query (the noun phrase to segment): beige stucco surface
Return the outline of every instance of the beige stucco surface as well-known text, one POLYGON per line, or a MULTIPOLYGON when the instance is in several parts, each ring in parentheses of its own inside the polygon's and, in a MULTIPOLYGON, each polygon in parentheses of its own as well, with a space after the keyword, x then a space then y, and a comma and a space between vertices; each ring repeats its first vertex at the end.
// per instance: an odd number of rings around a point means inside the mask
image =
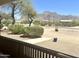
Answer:
POLYGON ((2 5, 10 2, 12 0, 0 0, 0 5, 2 5))

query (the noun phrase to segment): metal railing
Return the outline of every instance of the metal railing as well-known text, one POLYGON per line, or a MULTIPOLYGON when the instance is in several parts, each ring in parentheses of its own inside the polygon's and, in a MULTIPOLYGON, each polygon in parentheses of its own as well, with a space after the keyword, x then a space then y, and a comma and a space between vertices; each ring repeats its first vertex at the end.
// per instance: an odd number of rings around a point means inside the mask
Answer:
POLYGON ((1 36, 0 37, 0 51, 6 54, 10 54, 12 58, 13 57, 16 58, 14 57, 19 58, 55 58, 53 57, 58 58, 77 58, 74 56, 68 55, 60 52, 48 49, 43 47, 37 46, 33 44, 28 43, 16 40, 9 38, 1 36))

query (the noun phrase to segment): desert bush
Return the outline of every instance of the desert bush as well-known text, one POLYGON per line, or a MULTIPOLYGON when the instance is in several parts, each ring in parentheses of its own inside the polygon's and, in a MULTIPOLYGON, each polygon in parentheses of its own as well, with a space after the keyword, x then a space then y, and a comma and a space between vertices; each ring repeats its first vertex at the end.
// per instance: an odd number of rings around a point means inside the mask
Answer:
POLYGON ((52 23, 56 26, 63 26, 68 27, 75 26, 79 26, 79 20, 72 20, 72 22, 67 22, 55 21, 52 23))
POLYGON ((46 26, 48 22, 46 21, 41 21, 40 24, 42 26, 46 26))
POLYGON ((54 20, 53 23, 55 26, 58 26, 62 25, 60 21, 54 20))
POLYGON ((38 20, 36 20, 32 23, 35 25, 40 25, 40 21, 38 20))
POLYGON ((22 19, 21 24, 29 24, 29 21, 27 20, 23 20, 22 19))
POLYGON ((1 22, 0 27, 1 30, 3 26, 3 25, 1 22))
POLYGON ((77 21, 73 20, 72 22, 72 26, 79 26, 79 21, 77 21))
POLYGON ((52 26, 53 22, 49 21, 48 22, 48 26, 52 26))
POLYGON ((72 23, 68 22, 61 22, 62 25, 60 26, 65 26, 69 27, 72 26, 72 23))
POLYGON ((24 34, 25 32, 25 27, 23 25, 17 24, 13 24, 15 25, 9 25, 9 27, 8 27, 10 31, 14 34, 24 34))
POLYGON ((58 32, 59 31, 58 28, 55 28, 55 32, 58 32))
POLYGON ((7 26, 12 23, 12 20, 10 19, 4 19, 0 22, 3 24, 6 26, 7 26))
POLYGON ((25 33, 26 31, 25 36, 27 37, 34 38, 41 37, 43 35, 44 29, 42 27, 38 26, 33 26, 29 27, 26 27, 25 33))

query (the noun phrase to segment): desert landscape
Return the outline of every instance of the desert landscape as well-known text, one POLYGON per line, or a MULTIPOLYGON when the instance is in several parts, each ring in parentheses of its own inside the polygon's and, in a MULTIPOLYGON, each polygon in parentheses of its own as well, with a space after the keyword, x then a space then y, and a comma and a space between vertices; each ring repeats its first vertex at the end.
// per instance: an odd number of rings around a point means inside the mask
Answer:
POLYGON ((5 57, 5 55, 8 54, 9 56, 10 57, 23 57, 29 58, 27 57, 34 58, 51 58, 49 57, 55 58, 53 57, 60 58, 70 58, 70 57, 74 58, 79 57, 79 12, 78 8, 79 2, 78 0, 77 1, 72 0, 72 1, 67 0, 63 1, 62 0, 58 1, 54 0, 46 0, 48 1, 40 0, 9 0, 3 1, 5 0, 0 0, 0 54, 1 52, 0 57, 5 57))
POLYGON ((46 31, 43 36, 46 37, 52 38, 49 40, 45 41, 35 44, 37 45, 51 49, 58 51, 62 51, 61 52, 75 56, 79 56, 79 51, 78 53, 79 47, 79 28, 59 28, 59 32, 55 32, 53 28, 46 28, 45 31, 46 31), (58 41, 57 42, 53 42, 53 38, 56 37, 58 38, 58 41))
POLYGON ((71 55, 79 57, 79 51, 78 53, 79 47, 79 28, 77 27, 78 28, 74 27, 58 27, 58 30, 60 31, 56 32, 55 33, 55 28, 53 27, 42 27, 44 28, 44 32, 41 38, 30 39, 26 38, 21 38, 20 35, 7 35, 4 31, 4 34, 2 31, 1 35, 4 36, 12 38, 14 38, 21 41, 26 42, 40 46, 44 47, 45 48, 51 49, 57 51, 58 51, 71 55), (56 36, 57 40, 58 38, 57 42, 53 42, 53 40, 56 36))

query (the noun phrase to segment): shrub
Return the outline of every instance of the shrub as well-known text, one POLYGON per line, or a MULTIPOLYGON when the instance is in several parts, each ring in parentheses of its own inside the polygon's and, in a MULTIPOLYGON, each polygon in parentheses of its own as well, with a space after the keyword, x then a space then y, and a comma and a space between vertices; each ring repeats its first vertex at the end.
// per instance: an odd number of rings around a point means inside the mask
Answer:
POLYGON ((3 25, 4 24, 6 26, 7 26, 12 23, 12 20, 10 19, 4 19, 1 21, 3 25))
POLYGON ((55 32, 58 32, 58 28, 57 29, 56 27, 55 32))
POLYGON ((0 24, 0 29, 2 29, 3 25, 4 24, 0 24))
POLYGON ((47 21, 42 21, 41 20, 40 25, 43 26, 47 25, 47 21))
POLYGON ((22 19, 21 24, 29 24, 29 21, 27 20, 23 20, 22 19))
POLYGON ((25 33, 25 29, 23 25, 17 24, 13 24, 15 25, 11 25, 8 27, 10 31, 14 34, 24 34, 25 33))
POLYGON ((73 20, 72 22, 72 26, 79 26, 79 21, 73 20))
POLYGON ((53 22, 49 21, 48 22, 48 26, 52 26, 53 22))
POLYGON ((40 21, 38 20, 36 20, 32 23, 35 25, 40 25, 40 21))
POLYGON ((33 26, 29 27, 26 27, 25 33, 26 32, 25 36, 27 37, 34 38, 41 37, 43 35, 44 29, 42 27, 38 26, 33 26))

